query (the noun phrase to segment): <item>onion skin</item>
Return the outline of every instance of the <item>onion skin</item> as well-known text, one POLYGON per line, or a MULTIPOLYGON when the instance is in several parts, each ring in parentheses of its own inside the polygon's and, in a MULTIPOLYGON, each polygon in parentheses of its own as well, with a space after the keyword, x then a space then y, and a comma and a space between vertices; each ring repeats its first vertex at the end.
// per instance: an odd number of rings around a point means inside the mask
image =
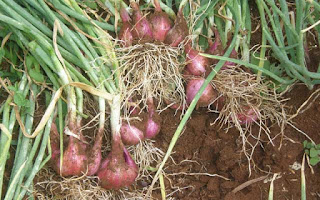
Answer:
POLYGON ((182 9, 178 12, 177 16, 176 21, 175 19, 174 25, 167 34, 166 38, 164 42, 172 47, 176 47, 185 39, 186 35, 187 37, 189 32, 187 23, 183 15, 182 9))
POLYGON ((213 28, 214 33, 215 37, 215 42, 213 43, 211 39, 208 40, 209 46, 207 50, 206 49, 206 53, 213 55, 222 55, 223 53, 222 43, 221 40, 220 35, 217 29, 215 28, 213 28))
POLYGON ((86 172, 87 160, 87 155, 86 157, 85 152, 81 147, 81 146, 77 140, 77 139, 71 136, 70 135, 68 145, 63 154, 63 161, 62 170, 60 167, 60 156, 55 160, 55 164, 53 167, 57 173, 61 175, 62 176, 79 176, 86 172))
POLYGON ((200 76, 206 73, 206 71, 209 66, 209 59, 206 57, 199 55, 199 52, 191 48, 191 45, 188 43, 185 48, 185 51, 187 59, 186 60, 188 64, 187 63, 186 70, 191 74, 195 76, 200 76))
POLYGON ((152 30, 151 26, 149 22, 139 9, 139 7, 137 3, 135 2, 131 2, 131 6, 133 9, 133 24, 134 24, 132 33, 134 39, 152 39, 153 33, 152 35, 152 30))
POLYGON ((126 8, 121 8, 120 13, 121 18, 123 23, 119 33, 119 39, 123 41, 125 46, 127 47, 132 45, 133 40, 133 36, 131 30, 132 32, 132 27, 131 22, 130 24, 131 19, 128 13, 125 9, 126 8))
POLYGON ((51 160, 56 160, 60 155, 60 148, 59 143, 60 137, 56 126, 55 123, 52 123, 51 127, 50 136, 50 141, 52 152, 51 160))
POLYGON ((153 116, 153 118, 149 118, 146 124, 145 137, 145 138, 150 139, 155 137, 160 131, 160 125, 159 121, 160 117, 158 116, 153 116), (156 121, 155 119, 156 117, 156 121))
POLYGON ((242 106, 242 111, 244 112, 237 114, 237 118, 238 122, 242 125, 249 124, 257 120, 258 119, 258 115, 256 110, 254 108, 247 106, 242 106))
POLYGON ((67 146, 64 150, 63 155, 63 161, 62 170, 60 167, 60 147, 59 140, 60 142, 60 137, 55 124, 52 124, 51 133, 51 144, 52 152, 51 162, 54 170, 59 174, 64 177, 71 176, 79 176, 85 174, 89 176, 94 175, 97 171, 100 165, 101 161, 101 150, 103 130, 99 131, 95 139, 95 143, 91 149, 87 149, 88 145, 82 141, 84 137, 83 137, 79 128, 77 127, 81 127, 79 123, 76 127, 73 123, 69 123, 68 128, 71 128, 72 133, 79 133, 81 141, 72 136, 68 136, 68 142, 67 146))
POLYGON ((97 135, 95 139, 95 142, 90 152, 89 151, 88 162, 88 170, 87 175, 90 176, 95 175, 97 172, 100 166, 102 159, 101 151, 102 145, 102 141, 103 133, 104 129, 99 129, 97 135))
MULTIPOLYGON (((194 78, 188 81, 186 89, 186 100, 188 104, 189 105, 190 105, 196 94, 199 90, 203 83, 204 83, 205 79, 201 77, 197 78, 194 78)), ((217 97, 217 93, 211 85, 209 84, 205 89, 202 95, 198 101, 197 103, 197 107, 206 107, 217 97)))
MULTIPOLYGON (((120 129, 120 131, 122 142, 126 145, 135 145, 139 143, 139 142, 144 140, 144 132, 140 129, 138 128, 133 124, 122 123, 122 125, 120 129)), ((137 123, 141 123, 140 121, 137 123)))
POLYGON ((161 119, 159 114, 155 112, 155 110, 154 103, 152 98, 150 98, 147 100, 148 110, 148 119, 145 126, 145 138, 150 139, 155 137, 160 131, 160 123, 161 119))
POLYGON ((172 23, 167 14, 163 12, 162 11, 158 0, 154 0, 155 6, 155 12, 150 16, 149 21, 152 27, 153 39, 158 41, 163 42, 166 38, 167 33, 168 33, 172 26, 172 23))
POLYGON ((130 186, 135 180, 138 175, 138 168, 125 147, 124 147, 119 134, 115 134, 113 138, 112 145, 112 149, 107 158, 103 161, 97 174, 99 178, 102 187, 106 189, 112 189, 117 190, 121 188, 130 186))

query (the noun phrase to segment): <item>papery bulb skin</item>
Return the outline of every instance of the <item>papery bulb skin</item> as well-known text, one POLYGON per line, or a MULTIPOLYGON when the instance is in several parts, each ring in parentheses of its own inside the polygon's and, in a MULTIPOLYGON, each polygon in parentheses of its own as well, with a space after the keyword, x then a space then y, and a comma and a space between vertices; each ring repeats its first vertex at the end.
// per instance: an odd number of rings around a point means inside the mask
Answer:
POLYGON ((60 137, 55 124, 52 124, 50 139, 51 143, 52 152, 52 156, 51 161, 53 169, 59 174, 64 177, 73 176, 81 176, 84 174, 90 176, 94 175, 97 171, 100 165, 101 161, 101 150, 103 130, 100 130, 101 132, 97 134, 93 147, 89 148, 85 141, 85 139, 80 130, 81 124, 79 121, 76 126, 72 123, 69 123, 65 131, 70 129, 73 134, 79 135, 80 140, 70 135, 66 140, 68 145, 64 148, 63 157, 63 162, 61 167, 60 164, 60 137))
POLYGON ((152 117, 154 118, 149 118, 146 124, 145 138, 150 139, 155 137, 160 131, 160 125, 158 121, 158 123, 153 119, 157 117, 156 116, 152 117))
POLYGON ((213 55, 222 55, 223 53, 223 49, 221 40, 220 35, 217 29, 215 28, 213 28, 214 33, 215 37, 215 41, 213 43, 211 39, 208 40, 209 46, 207 50, 206 49, 206 53, 213 55))
MULTIPOLYGON (((122 125, 120 131, 122 142, 126 145, 135 145, 144 140, 144 132, 136 126, 134 124, 122 123, 122 125)), ((141 123, 140 121, 137 123, 141 123)))
POLYGON ((153 100, 154 99, 150 97, 147 101, 148 113, 148 118, 147 122, 145 126, 145 138, 150 139, 155 137, 160 131, 161 126, 160 128, 161 119, 159 114, 157 113, 156 113, 154 104, 153 100))
POLYGON ((119 39, 123 41, 125 46, 127 47, 132 45, 133 39, 132 28, 132 24, 130 23, 131 19, 128 13, 125 8, 121 8, 120 10, 120 14, 122 21, 122 26, 119 33, 119 39))
POLYGON ((54 168, 58 174, 65 177, 70 176, 78 176, 82 175, 86 172, 87 162, 87 157, 81 146, 77 140, 77 139, 71 136, 70 135, 68 145, 63 154, 63 160, 62 171, 60 168, 60 157, 57 158, 55 164, 54 168))
POLYGON ((150 24, 146 17, 145 17, 139 9, 139 7, 137 3, 136 2, 132 2, 130 3, 133 10, 133 28, 132 32, 134 39, 138 40, 143 39, 152 39, 153 34, 152 33, 152 29, 150 24))
POLYGON ((209 66, 209 59, 203 56, 199 55, 199 52, 193 49, 190 44, 187 44, 185 48, 186 57, 187 67, 186 65, 186 70, 191 74, 195 76, 200 76, 206 73, 206 71, 209 66))
POLYGON ((51 127, 50 136, 50 141, 52 153, 51 156, 51 160, 57 160, 60 155, 60 142, 59 144, 60 137, 56 126, 55 123, 52 123, 51 127))
MULTIPOLYGON (((194 78, 188 81, 186 89, 186 100, 189 106, 192 101, 202 85, 204 83, 205 79, 201 77, 197 78, 194 78)), ((197 103, 197 107, 205 107, 209 105, 217 96, 217 94, 216 92, 210 84, 205 88, 205 89, 197 103)))
POLYGON ((98 131, 97 136, 96 134, 95 142, 90 152, 89 151, 88 166, 88 170, 87 175, 90 176, 95 175, 97 172, 100 166, 102 159, 101 151, 102 145, 102 140, 104 129, 102 128, 101 127, 98 131))
POLYGON ((97 175, 99 177, 100 183, 102 188, 110 190, 110 189, 117 190, 122 188, 127 187, 134 183, 136 178, 138 175, 138 168, 125 147, 122 144, 120 135, 116 134, 113 138, 112 145, 112 149, 108 156, 102 163, 97 175))
POLYGON ((238 113, 236 116, 238 121, 241 125, 250 124, 254 122, 258 119, 258 115, 257 111, 253 108, 248 106, 242 106, 242 113, 238 113))
POLYGON ((167 34, 166 38, 163 42, 173 47, 176 47, 188 36, 189 32, 188 26, 183 14, 182 10, 180 10, 177 15, 177 17, 174 23, 174 25, 169 31, 167 34))
POLYGON ((149 21, 152 27, 153 39, 158 41, 163 42, 172 26, 172 23, 167 14, 163 12, 162 11, 158 0, 154 0, 155 4, 155 12, 150 16, 149 21))

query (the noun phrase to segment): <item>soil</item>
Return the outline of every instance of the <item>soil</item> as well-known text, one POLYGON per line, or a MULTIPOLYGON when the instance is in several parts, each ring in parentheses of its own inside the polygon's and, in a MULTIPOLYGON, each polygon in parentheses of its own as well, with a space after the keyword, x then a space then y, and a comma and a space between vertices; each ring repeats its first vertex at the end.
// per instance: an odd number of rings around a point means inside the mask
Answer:
MULTIPOLYGON (((232 190, 247 181, 268 175, 269 178, 275 173, 281 174, 274 182, 274 199, 300 199, 300 170, 295 170, 290 167, 296 162, 301 163, 304 152, 302 142, 308 138, 287 124, 285 128, 285 136, 283 140, 281 148, 279 149, 281 137, 277 137, 273 140, 274 146, 269 142, 262 142, 261 146, 257 147, 254 153, 254 157, 255 167, 252 167, 252 172, 249 176, 248 163, 247 158, 243 156, 239 142, 239 133, 236 128, 232 128, 227 132, 218 125, 210 125, 218 116, 213 113, 209 113, 204 110, 198 110, 193 113, 191 118, 187 124, 185 130, 177 142, 172 156, 176 164, 168 161, 166 170, 167 176, 166 186, 170 190, 181 189, 172 196, 178 199, 222 199, 231 200, 235 199, 239 200, 244 199, 267 199, 270 185, 270 181, 267 182, 261 181, 254 183, 234 194, 232 190), (213 177, 206 175, 192 175, 192 173, 204 173, 220 175, 231 180, 226 180, 219 177, 213 177), (175 189, 170 188, 169 178, 175 189), (178 175, 170 176, 170 174, 180 174, 178 175)), ((320 116, 320 102, 316 101, 303 113, 298 115, 293 121, 295 126, 299 129, 303 131, 317 143, 320 143, 320 133, 319 135, 320 124, 317 120, 320 116)), ((172 110, 167 110, 162 115, 163 119, 161 132, 157 139, 157 144, 163 149, 167 149, 169 143, 180 121, 179 116, 173 117, 174 113, 172 110)), ((317 175, 320 171, 319 166, 315 166, 313 175, 310 168, 306 166, 307 199, 320 199, 320 180, 317 175)), ((286 103, 292 111, 297 110, 300 105, 309 97, 312 92, 302 85, 296 85, 292 91, 286 95, 290 100, 286 103)), ((280 127, 271 127, 271 138, 275 137, 280 131, 280 127)), ((254 124, 253 131, 256 128, 254 124)))
MULTIPOLYGON (((219 115, 208 112, 204 108, 194 111, 183 132, 176 144, 172 156, 173 160, 169 159, 165 167, 165 184, 167 194, 176 199, 189 200, 210 199, 241 200, 253 199, 251 200, 267 199, 270 186, 270 179, 275 173, 279 174, 274 182, 274 199, 281 200, 289 199, 294 200, 300 199, 301 181, 300 169, 296 170, 291 167, 296 163, 301 163, 304 153, 302 142, 308 139, 300 132, 289 125, 285 126, 283 141, 279 134, 282 130, 277 126, 272 126, 270 135, 274 143, 270 143, 266 138, 255 150, 250 168, 247 158, 241 152, 242 148, 238 129, 232 128, 226 132, 226 127, 221 127, 217 124, 212 124, 219 115), (231 191, 250 180, 256 180, 267 175, 269 182, 264 180, 253 182, 236 193, 231 191)), ((320 100, 307 104, 311 106, 304 112, 299 114, 293 121, 294 126, 308 135, 316 144, 320 144, 320 122, 320 100)), ((180 121, 180 113, 175 114, 174 110, 169 109, 161 113, 162 121, 162 128, 160 133, 156 138, 156 146, 166 151, 174 133, 180 121)), ((316 86, 312 91, 308 89, 303 85, 297 84, 285 96, 290 99, 286 104, 290 113, 294 113, 299 107, 320 86, 316 86)), ((305 174, 306 178, 307 200, 313 200, 320 199, 320 169, 318 164, 313 168, 314 174, 311 168, 306 165, 305 174)), ((309 60, 308 68, 314 72, 320 62, 319 49, 313 48, 314 44, 310 39, 309 50, 309 60)), ((252 45, 260 42, 261 29, 252 36, 252 45)), ((157 199, 161 199, 160 191, 154 191, 153 196, 157 199)), ((258 129, 257 125, 252 126, 253 133, 258 129)), ((5 98, 0 98, 0 103, 5 98)), ((256 8, 253 3, 252 8, 256 8)), ((256 10, 251 10, 256 14, 256 10)), ((5 167, 9 169, 10 165, 5 167)))

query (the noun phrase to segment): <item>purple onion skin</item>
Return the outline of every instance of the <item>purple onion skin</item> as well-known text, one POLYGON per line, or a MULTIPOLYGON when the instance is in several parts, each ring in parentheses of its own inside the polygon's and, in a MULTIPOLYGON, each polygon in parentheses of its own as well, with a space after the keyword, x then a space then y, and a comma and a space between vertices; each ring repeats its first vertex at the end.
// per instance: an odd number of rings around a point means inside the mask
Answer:
POLYGON ((68 145, 63 154, 63 161, 62 170, 60 167, 60 157, 59 155, 55 161, 55 163, 54 168, 56 172, 62 176, 79 176, 86 172, 87 161, 87 157, 81 146, 77 140, 77 139, 71 136, 70 135, 68 145))
POLYGON ((155 122, 153 119, 149 118, 146 124, 145 138, 150 139, 155 137, 160 131, 160 124, 155 122))
POLYGON ((97 172, 100 166, 102 159, 101 151, 102 145, 102 140, 104 129, 99 129, 95 139, 95 142, 90 152, 89 151, 88 166, 88 170, 87 175, 90 176, 95 175, 97 172))
POLYGON ((167 14, 163 12, 162 11, 158 0, 155 0, 155 12, 150 16, 149 21, 152 27, 153 39, 158 41, 163 42, 165 39, 167 34, 171 28, 172 27, 172 23, 167 14))
POLYGON ((55 123, 52 123, 51 127, 50 136, 50 140, 52 152, 51 160, 56 160, 60 155, 60 145, 59 143, 60 137, 56 126, 55 123))
POLYGON ((174 23, 174 25, 167 34, 166 38, 163 42, 173 47, 177 47, 185 38, 189 34, 188 30, 188 26, 183 14, 182 10, 180 10, 177 15, 177 17, 174 23))
MULTIPOLYGON (((196 78, 189 80, 188 84, 187 82, 186 93, 186 100, 189 105, 192 101, 202 85, 204 83, 205 79, 201 77, 197 78, 196 78)), ((198 101, 197 103, 197 107, 206 107, 217 97, 217 93, 216 92, 210 84, 205 88, 205 89, 202 95, 198 101)))
POLYGON ((153 33, 152 35, 152 30, 151 26, 149 22, 139 9, 139 7, 137 3, 135 2, 131 2, 131 5, 133 9, 133 24, 134 24, 132 33, 134 39, 152 39, 153 33))
POLYGON ((160 131, 160 122, 161 120, 159 114, 155 112, 155 108, 153 100, 153 98, 149 98, 147 101, 148 111, 148 119, 145 126, 145 138, 150 139, 155 137, 160 131))
POLYGON ((209 66, 209 59, 203 56, 199 55, 199 52, 193 49, 192 49, 190 44, 187 44, 185 48, 185 51, 187 58, 186 60, 188 64, 187 63, 186 70, 192 75, 196 76, 200 76, 206 73, 206 71, 209 66))
POLYGON ((121 138, 123 143, 126 145, 135 145, 139 143, 139 142, 144 140, 144 135, 143 131, 136 127, 135 125, 131 124, 130 125, 126 123, 122 123, 122 125, 120 129, 121 138))
POLYGON ((213 28, 214 33, 215 37, 215 42, 213 43, 210 38, 208 41, 209 45, 209 46, 207 50, 206 49, 206 53, 214 55, 222 55, 223 53, 222 43, 221 40, 220 35, 217 29, 215 28, 213 28))
MULTIPOLYGON (((97 171, 100 165, 101 159, 102 132, 97 134, 97 137, 95 138, 95 142, 92 148, 88 150, 88 145, 74 137, 70 136, 69 135, 68 144, 63 153, 63 161, 62 170, 60 167, 60 146, 59 142, 60 138, 57 129, 54 123, 51 130, 51 141, 52 155, 51 160, 54 170, 59 174, 64 177, 71 176, 79 176, 85 174, 89 176, 94 175, 97 171)), ((77 126, 72 125, 72 123, 69 123, 68 127, 74 127, 71 132, 77 133, 79 125, 77 126)), ((80 139, 84 138, 83 137, 80 131, 80 139)))
POLYGON ((107 158, 103 161, 97 174, 100 180, 101 186, 106 189, 110 189, 117 190, 124 187, 127 187, 134 183, 135 180, 138 175, 138 168, 137 166, 126 149, 122 144, 120 135, 116 134, 112 142, 112 149, 107 158))
POLYGON ((123 23, 119 33, 119 39, 123 41, 125 46, 127 47, 132 45, 133 39, 132 31, 132 27, 131 22, 130 24, 131 19, 128 13, 125 8, 121 8, 120 11, 120 15, 123 23))
POLYGON ((247 106, 243 106, 242 111, 244 112, 242 113, 237 114, 237 118, 238 122, 242 125, 249 124, 254 122, 258 119, 258 115, 255 109, 253 108, 251 108, 247 106))

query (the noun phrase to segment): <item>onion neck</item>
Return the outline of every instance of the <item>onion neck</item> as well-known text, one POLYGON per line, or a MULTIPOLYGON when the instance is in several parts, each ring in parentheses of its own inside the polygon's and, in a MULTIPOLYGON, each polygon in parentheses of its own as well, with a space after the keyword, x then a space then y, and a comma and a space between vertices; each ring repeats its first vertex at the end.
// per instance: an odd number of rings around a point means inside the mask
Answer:
POLYGON ((155 11, 160 12, 162 12, 159 1, 158 0, 154 0, 154 3, 155 11))
POLYGON ((125 22, 130 22, 131 20, 131 19, 127 11, 123 6, 120 10, 120 16, 122 20, 123 24, 125 22))
POLYGON ((111 128, 112 136, 113 138, 117 138, 117 137, 121 138, 120 134, 121 122, 120 112, 121 106, 121 99, 119 93, 117 96, 116 94, 110 103, 109 102, 111 109, 110 118, 111 128))

